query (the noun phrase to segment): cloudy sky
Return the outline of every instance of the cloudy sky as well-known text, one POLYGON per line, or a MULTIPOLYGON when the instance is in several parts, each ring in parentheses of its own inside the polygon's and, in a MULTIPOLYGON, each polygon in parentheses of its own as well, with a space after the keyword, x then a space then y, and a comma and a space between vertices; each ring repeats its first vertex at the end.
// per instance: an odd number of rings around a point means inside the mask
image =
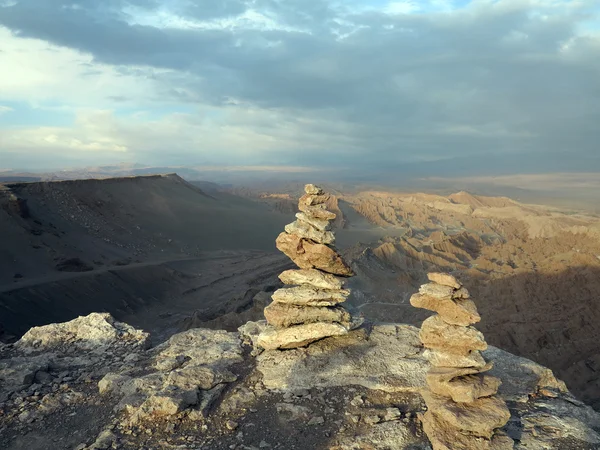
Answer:
POLYGON ((447 160, 509 161, 506 171, 519 172, 519 158, 545 166, 592 160, 600 157, 600 2, 596 0, 417 0, 411 1, 347 0, 0 0, 0 169, 42 169, 124 162, 157 165, 210 165, 312 167, 338 165, 359 170, 447 160))

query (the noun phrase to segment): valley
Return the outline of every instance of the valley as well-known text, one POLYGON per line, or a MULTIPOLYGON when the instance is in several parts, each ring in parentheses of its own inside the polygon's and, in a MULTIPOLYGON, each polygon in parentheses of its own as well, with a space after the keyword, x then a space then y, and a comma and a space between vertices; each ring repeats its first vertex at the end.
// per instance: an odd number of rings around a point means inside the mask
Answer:
MULTIPOLYGON (((177 332, 194 327, 233 330, 249 320, 259 320, 273 290, 282 285, 276 276, 290 264, 275 248, 274 240, 286 223, 292 222, 299 191, 293 184, 267 191, 233 188, 207 183, 190 183, 175 175, 95 180, 5 184, 1 194, 0 223, 3 238, 0 247, 0 319, 4 341, 14 340, 32 326, 68 320, 93 311, 105 311, 126 322, 151 332, 156 344, 177 332)), ((338 246, 358 275, 350 280, 350 305, 368 320, 418 325, 429 314, 411 307, 408 300, 430 271, 448 271, 460 278, 471 293, 484 319, 478 326, 491 344, 526 357, 553 369, 575 394, 598 409, 600 405, 600 347, 596 324, 600 317, 600 220, 593 212, 563 210, 556 207, 524 204, 505 197, 483 197, 464 192, 446 195, 376 190, 350 191, 327 187, 334 194, 327 206, 338 215, 334 224, 338 246)))

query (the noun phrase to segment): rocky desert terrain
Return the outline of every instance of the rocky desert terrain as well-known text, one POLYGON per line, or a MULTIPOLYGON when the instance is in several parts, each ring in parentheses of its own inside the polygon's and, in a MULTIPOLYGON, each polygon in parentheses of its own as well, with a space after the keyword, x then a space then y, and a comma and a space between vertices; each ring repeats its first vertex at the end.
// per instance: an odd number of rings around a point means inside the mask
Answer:
POLYGON ((262 192, 187 182, 175 175, 109 179, 4 184, 0 190, 0 340, 8 344, 2 347, 2 389, 0 437, 6 449, 45 448, 49 429, 59 448, 214 448, 428 448, 415 417, 424 407, 418 394, 425 372, 415 330, 429 314, 410 305, 409 300, 432 270, 456 275, 471 294, 483 319, 475 326, 484 333, 497 364, 494 374, 504 382, 498 394, 507 401, 513 415, 505 431, 524 448, 597 448, 597 416, 575 397, 599 410, 600 406, 600 347, 597 328, 600 312, 600 218, 592 212, 519 203, 506 197, 485 197, 463 192, 447 195, 328 188, 327 209, 335 214, 336 246, 356 275, 348 280, 348 310, 366 324, 346 336, 322 340, 306 349, 288 350, 271 363, 278 373, 266 373, 252 340, 259 329, 245 324, 260 321, 274 291, 283 286, 277 275, 293 266, 275 247, 275 239, 293 219, 301 191, 297 186, 262 192), (160 365, 161 353, 179 340, 192 339, 194 348, 215 345, 206 352, 224 354, 204 376, 209 380, 196 402, 151 399, 167 411, 165 421, 135 422, 150 407, 145 402, 169 374, 201 356, 189 354, 179 347, 172 363, 160 365), (71 429, 83 430, 79 436, 60 435, 58 418, 45 410, 67 413, 71 429), (390 344, 399 351, 398 369, 364 355, 384 357, 390 344), (321 379, 308 370, 308 355, 317 356, 321 379), (100 328, 113 336, 96 341, 85 334, 100 328), (128 389, 119 386, 135 384, 136 401, 128 403, 128 389), (412 377, 387 386, 408 369, 412 377), (365 357, 370 368, 349 362, 365 357), (367 371, 383 366, 381 375, 368 376, 367 371), (88 316, 66 325, 48 325, 73 319, 88 316), (31 339, 29 333, 58 335, 31 339), (380 323, 407 324, 390 329, 380 323), (388 447, 391 441, 405 443, 403 447, 388 447), (92 413, 101 419, 91 421, 83 417, 92 413), (14 362, 24 365, 15 372, 14 362), (382 386, 372 380, 383 377, 382 386), (29 328, 47 325, 35 332, 29 328))

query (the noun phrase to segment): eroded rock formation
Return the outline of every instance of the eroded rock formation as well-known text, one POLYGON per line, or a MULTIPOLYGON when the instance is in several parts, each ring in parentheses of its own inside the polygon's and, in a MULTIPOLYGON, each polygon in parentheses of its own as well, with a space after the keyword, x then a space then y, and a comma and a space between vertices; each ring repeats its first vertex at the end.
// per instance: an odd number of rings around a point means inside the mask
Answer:
MULTIPOLYGON (((253 341, 267 324, 251 321, 237 332, 197 329, 176 334, 159 346, 147 350, 149 335, 103 314, 94 314, 65 323, 37 328, 14 345, 0 346, 0 448, 12 450, 81 449, 194 449, 219 450, 251 448, 358 450, 432 450, 429 442, 420 429, 418 416, 424 409, 422 394, 427 382, 429 364, 421 344, 417 327, 399 324, 377 324, 352 330, 340 338, 319 340, 306 348, 263 352, 254 359, 243 342, 253 341)), ((530 360, 490 347, 472 360, 493 359, 494 366, 488 373, 503 381, 496 396, 510 406, 511 420, 504 428, 515 441, 514 449, 574 450, 600 448, 600 415, 573 397, 551 371, 530 360)), ((474 410, 453 402, 452 413, 464 411, 467 426, 479 429, 482 423, 488 423, 490 408, 474 410)), ((471 435, 456 435, 451 447, 458 450, 460 442, 473 443, 471 435)), ((437 421, 435 432, 451 432, 443 428, 447 422, 437 421)), ((456 417, 443 416, 451 425, 456 417)))
POLYGON ((299 199, 299 212, 296 216, 297 220, 285 227, 285 231, 279 235, 276 242, 277 248, 289 257, 300 269, 284 271, 279 277, 284 284, 292 286, 280 289, 272 295, 273 303, 265 308, 264 313, 269 325, 258 337, 257 342, 263 349, 288 349, 304 346, 326 337, 346 335, 352 327, 352 317, 341 305, 349 296, 350 290, 344 288, 344 277, 352 276, 352 271, 335 249, 329 246, 335 242, 335 235, 330 229, 330 223, 337 215, 325 208, 329 197, 320 187, 310 184, 305 186, 305 195, 299 199))
POLYGON ((507 423, 511 415, 504 400, 495 395, 501 383, 499 378, 486 374, 494 365, 485 361, 480 352, 488 348, 483 334, 471 326, 481 320, 474 302, 470 299, 468 292, 457 279, 450 275, 441 273, 431 273, 427 275, 431 282, 421 286, 419 293, 413 295, 410 301, 413 306, 433 311, 437 313, 423 322, 419 336, 427 351, 431 366, 426 376, 427 388, 422 394, 428 409, 421 417, 424 430, 431 442, 434 450, 495 450, 512 449, 514 445, 512 438, 497 430, 507 423))

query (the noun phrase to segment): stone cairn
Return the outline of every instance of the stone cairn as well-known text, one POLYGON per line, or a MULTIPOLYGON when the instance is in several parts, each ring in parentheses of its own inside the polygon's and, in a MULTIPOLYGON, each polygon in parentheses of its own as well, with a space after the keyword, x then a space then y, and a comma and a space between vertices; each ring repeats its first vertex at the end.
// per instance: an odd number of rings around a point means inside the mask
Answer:
POLYGON ((471 300, 468 292, 454 276, 441 273, 429 273, 428 277, 431 282, 420 287, 419 293, 413 295, 410 300, 413 306, 426 309, 437 313, 423 322, 419 337, 426 348, 426 356, 432 366, 426 376, 428 388, 422 394, 428 409, 421 418, 424 430, 431 442, 434 450, 501 450, 514 448, 512 439, 497 430, 508 422, 510 413, 504 401, 495 396, 501 383, 498 378, 484 374, 492 368, 493 364, 485 361, 481 353, 487 346, 483 334, 473 327, 480 319, 475 303, 471 300))
POLYGON ((285 231, 279 235, 276 241, 277 248, 292 260, 301 270, 286 270, 278 276, 284 284, 293 286, 277 290, 272 296, 273 302, 265 308, 264 314, 269 325, 258 337, 257 344, 266 349, 289 349, 305 346, 322 338, 347 334, 353 323, 351 316, 340 304, 344 302, 350 294, 350 290, 344 288, 344 277, 353 276, 352 271, 332 246, 336 237, 330 230, 330 221, 337 217, 334 213, 326 209, 326 203, 330 198, 320 187, 310 184, 305 186, 305 194, 299 200, 299 211, 296 215, 297 220, 285 226, 285 231))

